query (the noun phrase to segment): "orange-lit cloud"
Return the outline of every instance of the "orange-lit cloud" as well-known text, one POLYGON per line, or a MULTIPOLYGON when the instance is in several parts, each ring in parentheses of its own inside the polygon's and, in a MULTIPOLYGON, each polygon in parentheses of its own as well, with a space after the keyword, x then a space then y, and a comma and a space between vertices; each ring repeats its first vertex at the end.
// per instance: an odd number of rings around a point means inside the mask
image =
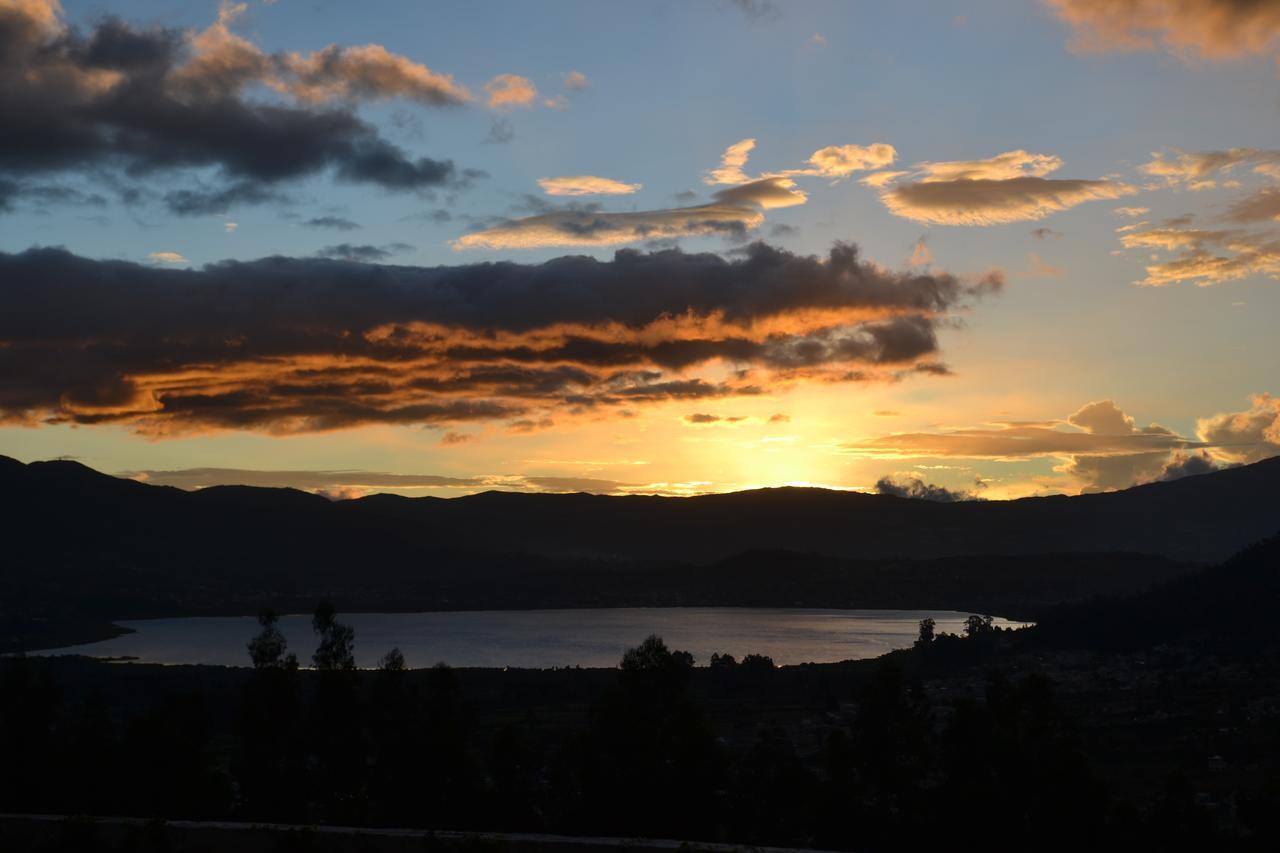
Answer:
POLYGON ((753 206, 712 203, 694 207, 638 212, 610 213, 569 210, 526 217, 459 237, 450 243, 455 250, 478 249, 525 249, 572 246, 608 246, 645 240, 655 240, 712 235, 744 235, 764 223, 763 214, 753 206))
POLYGON ((1206 286, 1243 279, 1255 275, 1280 278, 1280 234, 1273 232, 1252 232, 1241 230, 1192 229, 1173 227, 1159 227, 1146 230, 1132 230, 1122 233, 1119 238, 1123 247, 1130 249, 1152 249, 1175 254, 1173 258, 1151 262, 1146 268, 1147 276, 1136 283, 1147 286, 1162 286, 1185 282, 1206 286))
POLYGON ((466 103, 472 99, 470 91, 447 74, 441 74, 377 44, 348 47, 333 45, 311 53, 268 54, 229 28, 247 8, 245 3, 234 4, 224 1, 212 26, 188 36, 189 54, 186 62, 174 70, 169 82, 178 94, 225 96, 237 93, 253 83, 262 83, 303 103, 312 104, 338 100, 405 98, 436 106, 466 103))
POLYGON ((1269 394, 1259 394, 1251 397, 1251 407, 1243 411, 1217 414, 1197 422, 1197 434, 1201 441, 1211 446, 1213 456, 1230 463, 1248 463, 1280 455, 1280 399, 1269 394))
POLYGON ((881 200, 892 213, 921 223, 951 225, 990 225, 1037 220, 1088 201, 1118 198, 1136 192, 1132 186, 1109 180, 1052 179, 1044 177, 1062 166, 1061 158, 1016 149, 982 160, 919 163, 908 172, 890 173, 876 184, 881 188, 881 200), (910 180, 900 183, 893 182, 903 175, 911 175, 910 180))
POLYGON ((570 246, 608 246, 641 241, 668 240, 700 236, 723 236, 742 238, 765 223, 764 210, 803 204, 808 196, 794 187, 794 182, 785 178, 768 178, 714 192, 712 203, 697 206, 633 212, 608 212, 573 207, 516 219, 462 236, 450 242, 454 250, 483 249, 527 249, 570 246))
POLYGON ((882 202, 894 214, 917 222, 944 225, 991 225, 1037 220, 1089 201, 1113 199, 1134 193, 1134 189, 1124 184, 1106 180, 1056 180, 1033 177, 998 180, 977 179, 973 180, 917 182, 893 187, 881 195, 882 202))
POLYGON ((1272 167, 1280 167, 1280 151, 1251 148, 1234 148, 1220 151, 1191 152, 1174 149, 1171 153, 1154 152, 1151 160, 1139 167, 1140 171, 1162 180, 1170 186, 1195 190, 1211 189, 1217 186, 1217 177, 1231 172, 1241 166, 1253 166, 1255 171, 1266 175, 1272 167))
POLYGON ((898 153, 893 146, 879 142, 868 146, 851 144, 827 146, 814 152, 808 159, 806 167, 769 172, 753 178, 743 170, 758 140, 747 138, 728 147, 722 156, 720 165, 705 174, 704 182, 711 185, 740 184, 767 179, 807 176, 813 177, 844 178, 855 172, 881 169, 895 162, 898 153))
POLYGON ((635 193, 643 187, 641 183, 627 183, 603 177, 581 175, 577 176, 547 177, 539 179, 538 184, 546 194, 554 196, 580 196, 597 194, 614 195, 622 195, 635 193))
POLYGON ((714 254, 621 251, 611 262, 570 256, 536 265, 508 263, 429 268, 281 258, 181 270, 79 258, 57 249, 0 256, 0 420, 13 423, 123 423, 155 438, 207 429, 250 429, 278 433, 321 431, 371 423, 455 424, 499 420, 513 427, 671 402, 760 396, 798 383, 897 380, 910 374, 946 372, 938 360, 937 328, 972 300, 1001 287, 998 275, 969 282, 944 273, 901 275, 861 261, 853 247, 838 244, 826 258, 807 257, 755 243, 731 261, 714 254), (66 308, 53 314, 40 309, 51 298, 66 308))
POLYGON ((1239 223, 1280 222, 1280 188, 1266 187, 1230 204, 1224 217, 1228 221, 1239 223))
POLYGON ((494 76, 484 87, 487 94, 487 106, 498 109, 517 107, 530 107, 538 96, 536 86, 528 78, 518 75, 505 73, 494 76))
POLYGON ((1268 0, 1046 0, 1049 7, 1074 29, 1072 48, 1084 52, 1116 50, 1124 51, 1149 50, 1162 46, 1176 52, 1221 59, 1262 52, 1273 46, 1280 35, 1280 5, 1268 0))
POLYGON ((711 185, 744 183, 753 180, 742 170, 756 144, 755 138, 747 138, 728 147, 722 156, 720 166, 709 171, 704 178, 704 182, 711 185))
POLYGON ((1177 473, 1167 471, 1169 465, 1186 461, 1177 455, 1209 446, 1206 442, 1185 438, 1158 424, 1140 427, 1110 399, 1088 403, 1062 421, 1004 423, 995 426, 928 433, 896 433, 845 444, 845 452, 860 456, 892 459, 941 457, 1013 462, 1046 457, 1061 460, 1055 470, 1070 479, 1080 491, 1113 490, 1164 477, 1171 478, 1177 473))

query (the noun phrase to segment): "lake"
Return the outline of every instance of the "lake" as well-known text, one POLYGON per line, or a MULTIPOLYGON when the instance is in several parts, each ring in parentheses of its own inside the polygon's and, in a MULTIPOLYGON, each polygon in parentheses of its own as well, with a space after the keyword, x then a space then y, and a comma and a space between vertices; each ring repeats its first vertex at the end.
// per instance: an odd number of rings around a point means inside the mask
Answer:
MULTIPOLYGON (((372 668, 391 647, 399 647, 410 667, 426 667, 442 661, 454 667, 615 667, 626 649, 638 644, 650 634, 662 635, 669 647, 691 651, 697 665, 706 665, 712 652, 729 653, 740 659, 749 653, 769 655, 778 665, 869 658, 913 644, 921 618, 933 617, 939 631, 959 632, 967 613, 948 611, 705 608, 620 608, 549 610, 339 614, 339 620, 354 627, 357 665, 372 668)), ((259 629, 253 617, 186 617, 117 622, 135 632, 106 641, 32 653, 42 655, 79 654, 97 657, 131 657, 147 663, 176 664, 249 665, 246 645, 259 629)), ((302 664, 308 665, 316 644, 308 615, 286 615, 279 626, 302 664)), ((1007 627, 1022 625, 998 618, 994 624, 1007 627)))

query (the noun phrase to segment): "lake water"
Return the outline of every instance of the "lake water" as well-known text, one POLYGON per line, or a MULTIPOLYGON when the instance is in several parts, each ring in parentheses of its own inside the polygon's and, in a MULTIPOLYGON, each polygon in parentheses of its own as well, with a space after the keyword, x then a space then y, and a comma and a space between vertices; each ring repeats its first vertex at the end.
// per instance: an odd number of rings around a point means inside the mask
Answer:
MULTIPOLYGON (((661 635, 669 647, 693 652, 696 664, 705 666, 712 652, 729 653, 740 659, 747 653, 768 654, 778 665, 869 658, 913 644, 921 618, 933 617, 939 631, 959 632, 967 613, 943 611, 704 608, 621 608, 552 610, 339 614, 339 620, 354 627, 357 665, 371 668, 391 647, 399 647, 410 667, 426 667, 441 661, 455 667, 615 667, 625 650, 640 643, 649 633, 661 635)), ((100 642, 35 653, 44 655, 79 654, 100 657, 133 657, 142 662, 172 664, 250 665, 246 645, 259 629, 253 617, 193 617, 118 622, 136 632, 100 642)), ((306 666, 316 643, 307 615, 284 615, 279 624, 292 650, 306 666)), ((1006 627, 1022 624, 998 619, 995 624, 1006 627)))

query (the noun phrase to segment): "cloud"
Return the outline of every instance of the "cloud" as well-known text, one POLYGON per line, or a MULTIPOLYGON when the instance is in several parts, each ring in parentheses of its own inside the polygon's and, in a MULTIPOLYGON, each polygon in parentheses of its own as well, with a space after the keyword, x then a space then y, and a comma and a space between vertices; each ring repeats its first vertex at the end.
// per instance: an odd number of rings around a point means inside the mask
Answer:
MULTIPOLYGON (((480 249, 527 249, 563 246, 607 246, 639 241, 659 241, 698 236, 723 236, 741 239, 765 222, 762 210, 801 204, 808 199, 788 178, 770 178, 724 189, 713 194, 713 201, 705 205, 649 211, 610 213, 591 207, 556 208, 527 217, 512 220, 462 236, 450 243, 455 250, 480 249)), ((541 203, 530 200, 535 210, 541 203)))
POLYGON ((1163 481, 1170 481, 1180 479, 1187 476, 1193 476, 1212 472, 1220 469, 1219 465, 1207 451, 1199 451, 1192 453, 1175 453, 1172 458, 1166 464, 1164 470, 1159 479, 1163 481))
MULTIPOLYGON (((348 500, 379 492, 428 490, 473 493, 484 490, 539 492, 588 492, 597 494, 646 493, 662 493, 668 491, 659 484, 634 484, 599 478, 510 474, 492 474, 473 477, 455 477, 430 474, 401 474, 355 470, 265 470, 211 467, 163 470, 120 471, 119 476, 150 484, 194 490, 223 485, 241 485, 265 488, 289 488, 310 492, 335 500, 348 500)), ((473 437, 467 434, 445 433, 441 443, 450 444, 465 442, 473 437)))
POLYGON ((1197 421, 1197 435, 1203 443, 1210 446, 1213 457, 1228 463, 1249 463, 1280 455, 1280 399, 1269 394, 1259 394, 1251 397, 1251 407, 1243 411, 1217 414, 1197 421))
POLYGON ((917 477, 898 475, 880 477, 875 486, 876 492, 881 495, 887 495, 902 498, 923 500, 942 503, 950 503, 978 499, 970 492, 962 490, 954 490, 938 485, 927 483, 917 477))
MULTIPOLYGON (((938 367, 937 329, 970 302, 1002 286, 996 274, 970 282, 945 273, 899 274, 861 260, 855 247, 838 243, 824 259, 755 243, 730 260, 714 254, 620 251, 609 262, 574 255, 537 264, 487 263, 445 267, 383 266, 325 259, 275 257, 254 261, 227 261, 187 270, 81 258, 55 248, 0 255, 0 418, 9 423, 119 423, 155 438, 211 429, 248 429, 279 433, 331 430, 370 423, 458 424, 473 421, 527 422, 669 402, 754 396, 800 383, 892 380, 938 367)), ((360 259, 363 247, 333 247, 335 254, 360 259)))
POLYGON ((1132 186, 1108 180, 1051 179, 1044 177, 1062 166, 1059 157, 1014 150, 983 160, 920 163, 908 173, 912 179, 907 183, 894 184, 886 180, 881 191, 881 200, 892 213, 918 222, 947 225, 988 225, 1037 220, 1088 201, 1119 198, 1137 192, 1132 186))
POLYGON ((331 229, 341 231, 350 231, 362 228, 358 223, 348 219, 335 216, 327 215, 306 220, 300 223, 307 227, 331 229))
POLYGON ((574 70, 566 73, 563 77, 563 84, 566 89, 572 91, 581 91, 589 88, 590 83, 586 75, 579 71, 574 70))
POLYGON ((1029 274, 1038 277, 1058 277, 1062 275, 1064 271, 1062 267, 1052 265, 1046 262, 1037 253, 1030 253, 1029 257, 1030 265, 1029 274))
POLYGON ((1240 166, 1252 166, 1266 174, 1269 167, 1280 165, 1280 151, 1251 148, 1234 148, 1225 150, 1194 152, 1172 149, 1172 153, 1154 152, 1150 161, 1138 167, 1141 172, 1160 179, 1170 186, 1196 190, 1210 189, 1218 186, 1215 177, 1231 173, 1240 166))
POLYGON ((1122 488, 1159 477, 1175 452, 1204 448, 1205 442, 1185 438, 1158 424, 1140 427, 1110 399, 1088 403, 1062 421, 1004 423, 989 427, 950 430, 933 433, 896 433, 844 444, 845 451, 860 456, 879 458, 964 458, 1011 462, 1053 456, 1063 461, 1055 470, 1070 477, 1083 492, 1122 488))
POLYGON ((333 491, 347 489, 365 492, 384 488, 407 489, 444 488, 473 489, 486 485, 485 478, 460 478, 428 474, 399 474, 353 470, 265 470, 207 467, 169 470, 140 470, 119 472, 118 476, 153 484, 193 490, 222 485, 238 485, 268 488, 290 488, 308 491, 333 491))
POLYGON ((860 183, 876 189, 882 189, 891 183, 904 176, 910 174, 910 171, 896 170, 875 172, 860 179, 860 183))
POLYGON ((764 20, 772 20, 781 17, 781 11, 777 5, 769 0, 718 0, 722 4, 737 9, 753 23, 764 20))
POLYGON ((22 180, 0 177, 0 212, 14 210, 15 202, 26 201, 34 203, 39 210, 50 204, 62 204, 104 207, 108 201, 100 194, 87 192, 71 187, 52 184, 30 183, 22 180))
POLYGON ((229 221, 223 223, 223 227, 225 232, 230 234, 235 232, 239 228, 238 223, 229 221))
POLYGON ((813 175, 836 178, 843 178, 857 171, 881 169, 896 161, 897 153, 893 146, 881 142, 869 146, 850 145, 830 146, 818 150, 808 158, 810 168, 802 170, 795 170, 784 173, 790 175, 813 175))
POLYGON ((324 247, 316 252, 318 257, 343 260, 362 263, 371 263, 381 261, 391 257, 395 254, 410 251, 415 247, 402 243, 394 243, 383 246, 343 243, 324 247))
POLYGON ((469 102, 473 97, 465 87, 455 82, 452 75, 436 73, 423 65, 389 52, 379 44, 353 47, 332 46, 306 55, 292 53, 283 55, 277 59, 281 73, 267 79, 268 84, 306 104, 340 100, 406 98, 431 106, 452 106, 469 102))
POLYGON ((785 177, 770 177, 731 187, 713 193, 712 197, 721 203, 732 205, 745 205, 768 209, 787 207, 803 204, 807 201, 807 194, 795 188, 795 182, 785 177))
POLYGON ((167 264, 182 264, 189 263, 187 259, 179 253, 171 251, 156 251, 150 253, 149 257, 153 262, 167 264))
POLYGON ((195 189, 183 189, 170 191, 165 194, 163 201, 169 211, 180 216, 201 216, 227 213, 232 207, 243 205, 258 205, 288 201, 288 196, 272 188, 247 180, 242 180, 213 189, 202 187, 195 189))
POLYGON ((927 247, 926 237, 922 235, 915 243, 909 261, 910 266, 927 266, 933 262, 933 256, 931 250, 927 247))
POLYGON ((1063 164, 1061 158, 1053 155, 1036 154, 1019 149, 1002 153, 986 159, 957 161, 927 162, 916 165, 913 169, 919 179, 926 182, 983 181, 1000 181, 1028 177, 1043 177, 1059 169, 1063 164))
POLYGON ((1253 397, 1248 410, 1218 414, 1197 421, 1196 439, 1185 438, 1158 424, 1141 426, 1110 399, 1088 403, 1063 420, 1006 423, 980 428, 956 429, 930 433, 896 433, 844 444, 845 451, 858 456, 894 459, 939 457, 1015 462, 1050 456, 1061 460, 1055 471, 1068 477, 1079 490, 1087 492, 1124 488, 1141 483, 1203 473, 1228 465, 1252 462, 1280 455, 1280 399, 1262 393, 1253 397))
POLYGON ((642 188, 641 183, 627 183, 607 178, 583 175, 541 178, 538 183, 545 193, 552 196, 578 196, 599 194, 614 195, 622 195, 634 193, 642 188))
POLYGON ((29 176, 107 167, 139 178, 161 172, 215 168, 220 187, 171 195, 165 200, 176 213, 220 211, 232 203, 255 203, 272 198, 268 185, 327 172, 340 181, 371 184, 394 190, 412 190, 448 184, 455 176, 452 162, 412 156, 385 139, 351 110, 350 99, 411 96, 432 103, 456 102, 463 95, 440 84, 445 78, 374 46, 352 49, 332 47, 307 57, 268 55, 229 28, 241 7, 224 4, 215 24, 201 32, 136 27, 109 16, 86 31, 66 27, 54 0, 0 4, 0 126, 0 172, 29 176), (246 94, 264 85, 290 100, 253 100, 246 94), (326 106, 313 97, 321 85, 340 101, 326 106))
POLYGON ((729 185, 759 182, 763 179, 789 178, 803 176, 843 179, 855 172, 882 168, 895 162, 897 152, 893 146, 883 143, 875 143, 869 146, 849 144, 827 146, 815 152, 808 158, 806 167, 767 173, 753 178, 743 170, 756 144, 755 138, 748 138, 729 146, 722 156, 720 166, 707 172, 703 180, 710 185, 729 185))
POLYGON ((693 413, 683 417, 684 422, 691 425, 698 426, 723 425, 732 425, 742 423, 749 419, 744 416, 725 416, 707 413, 693 413))
POLYGON ((1041 227, 1032 230, 1030 233, 1032 237, 1038 240, 1053 239, 1060 239, 1063 235, 1063 233, 1047 227, 1041 227))
POLYGON ((741 237, 764 223, 764 216, 752 206, 713 203, 694 207, 638 212, 618 213, 563 211, 526 217, 462 236, 451 242, 453 249, 526 249, 569 246, 609 246, 638 241, 713 235, 741 237))
POLYGON ((743 170, 756 143, 755 138, 747 138, 731 145, 726 149, 721 158, 720 166, 707 172, 703 182, 711 185, 724 184, 736 184, 745 183, 752 180, 743 170))
POLYGON ((489 144, 508 144, 514 141, 516 135, 514 126, 510 120, 502 118, 496 118, 492 120, 489 131, 486 137, 485 142, 489 144))
POLYGON ((1259 275, 1280 279, 1280 236, 1273 232, 1259 233, 1240 230, 1194 229, 1171 227, 1157 227, 1152 229, 1128 231, 1120 235, 1121 246, 1130 249, 1158 250, 1176 254, 1172 259, 1152 262, 1146 266, 1146 277, 1136 283, 1145 286, 1164 286, 1189 281, 1201 286, 1209 286, 1259 275))
POLYGON ((1270 222, 1280 222, 1280 188, 1266 187, 1230 204, 1224 217, 1228 221, 1239 223, 1270 222))
POLYGON ((453 446, 474 441, 478 437, 473 433, 464 433, 452 431, 447 431, 441 437, 440 444, 446 446, 453 446))
POLYGON ((490 108, 500 109, 531 106, 538 96, 536 87, 528 78, 513 74, 505 73, 494 76, 484 87, 487 94, 487 103, 490 108))
POLYGON ((1119 207, 1112 211, 1115 215, 1132 218, 1136 218, 1150 212, 1150 209, 1146 207, 1119 207))
POLYGON ((1280 34, 1280 6, 1268 0, 1047 0, 1049 7, 1073 28, 1072 48, 1082 52, 1151 50, 1160 46, 1177 53, 1217 59, 1233 58, 1267 50, 1280 34))
MULTIPOLYGON (((451 241, 453 249, 527 249, 562 246, 606 246, 642 241, 652 248, 686 237, 716 235, 740 241, 764 223, 763 210, 804 204, 809 197, 788 177, 771 176, 729 186, 712 194, 710 204, 658 210, 615 213, 600 210, 598 205, 571 204, 560 208, 534 196, 526 196, 523 209, 535 211, 533 216, 504 220, 451 241)), ((591 188, 636 186, 591 176, 541 179, 539 183, 552 195, 584 195, 591 188)))

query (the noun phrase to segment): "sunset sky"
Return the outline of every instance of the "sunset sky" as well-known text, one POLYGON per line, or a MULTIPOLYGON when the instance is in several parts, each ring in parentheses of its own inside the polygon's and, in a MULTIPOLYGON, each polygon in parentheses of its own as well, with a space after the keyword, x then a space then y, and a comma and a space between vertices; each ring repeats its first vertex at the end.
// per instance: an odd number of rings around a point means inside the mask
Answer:
POLYGON ((380 491, 451 496, 488 489, 683 494, 791 484, 911 492, 929 484, 984 499, 1114 489, 1280 454, 1280 211, 1280 3, 1209 0, 1074 0, 920 3, 657 0, 653 2, 96 2, 0 0, 0 452, 27 461, 69 456, 103 471, 191 488, 220 483, 287 485, 341 497, 380 491))

